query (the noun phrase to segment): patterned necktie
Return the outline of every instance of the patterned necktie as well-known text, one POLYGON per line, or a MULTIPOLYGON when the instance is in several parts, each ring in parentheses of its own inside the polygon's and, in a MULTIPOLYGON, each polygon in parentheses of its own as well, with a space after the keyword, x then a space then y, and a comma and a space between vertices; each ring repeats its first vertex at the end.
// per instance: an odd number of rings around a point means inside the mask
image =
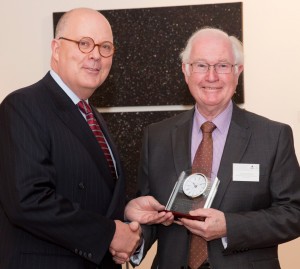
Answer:
MULTIPOLYGON (((208 122, 203 123, 201 127, 202 132, 203 136, 202 140, 196 152, 192 166, 192 172, 200 172, 204 174, 209 177, 211 176, 212 161, 213 153, 213 146, 212 133, 216 126, 212 122, 206 121, 208 122)), ((202 264, 208 257, 207 246, 207 242, 201 237, 196 235, 192 235, 191 240, 189 256, 189 266, 191 269, 195 269, 199 268, 202 264)))
POLYGON ((115 167, 113 162, 112 157, 103 133, 97 121, 94 116, 90 106, 84 101, 82 100, 77 104, 80 110, 81 111, 86 115, 86 119, 88 124, 96 138, 105 156, 109 166, 112 175, 114 179, 117 179, 115 167))

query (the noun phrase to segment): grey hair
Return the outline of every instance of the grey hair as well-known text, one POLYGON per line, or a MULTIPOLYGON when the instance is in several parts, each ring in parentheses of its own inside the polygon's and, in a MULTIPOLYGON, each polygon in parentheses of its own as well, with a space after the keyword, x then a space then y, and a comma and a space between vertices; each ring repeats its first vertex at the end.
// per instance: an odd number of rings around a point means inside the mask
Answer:
MULTIPOLYGON (((225 32, 222 30, 215 28, 209 28, 205 27, 207 28, 201 28, 191 35, 186 44, 186 46, 180 54, 180 56, 182 63, 189 63, 192 46, 194 41, 198 36, 204 32, 214 32, 219 33, 227 37, 230 41, 232 46, 233 54, 235 58, 235 64, 239 65, 243 65, 244 63, 244 59, 243 46, 241 41, 239 40, 234 36, 230 36, 225 32)), ((235 66, 235 72, 239 71, 238 70, 238 66, 235 66)), ((186 65, 186 69, 188 72, 188 65, 186 65)))

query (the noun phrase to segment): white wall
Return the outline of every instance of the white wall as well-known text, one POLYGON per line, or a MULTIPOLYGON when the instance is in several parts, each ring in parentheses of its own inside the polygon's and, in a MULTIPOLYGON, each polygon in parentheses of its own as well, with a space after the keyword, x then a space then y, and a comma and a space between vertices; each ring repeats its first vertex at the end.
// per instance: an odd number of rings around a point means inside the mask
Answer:
MULTIPOLYGON (((243 22, 245 57, 245 101, 244 108, 276 120, 290 124, 294 131, 296 151, 300 159, 300 105, 299 67, 300 59, 300 34, 299 30, 300 10, 300 2, 296 0, 289 0, 285 1, 279 0, 266 1, 256 0, 243 0, 243 22)), ((215 3, 217 1, 185 0, 112 0, 108 1, 92 0, 65 1, 61 0, 42 1, 30 0, 25 1, 11 0, 7 1, 1 0, 0 17, 0 103, 6 95, 15 89, 31 84, 40 79, 49 70, 50 48, 50 43, 53 35, 52 12, 65 11, 75 7, 85 6, 97 9, 114 9, 148 7, 170 6, 215 3)), ((280 246, 280 260, 283 268, 297 268, 296 263, 300 262, 298 255, 300 248, 300 239, 280 246)), ((239 2, 235 1, 220 0, 216 3, 239 2)), ((148 264, 139 268, 149 268, 148 264)))

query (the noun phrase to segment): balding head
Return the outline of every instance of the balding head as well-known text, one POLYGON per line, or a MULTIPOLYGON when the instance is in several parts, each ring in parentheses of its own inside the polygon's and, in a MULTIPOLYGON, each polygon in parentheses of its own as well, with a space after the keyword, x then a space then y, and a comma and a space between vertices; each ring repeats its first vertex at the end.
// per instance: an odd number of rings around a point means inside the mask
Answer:
POLYGON ((56 27, 55 34, 55 38, 58 38, 65 35, 65 33, 70 27, 74 27, 73 22, 75 20, 78 18, 85 16, 89 16, 89 14, 93 16, 97 16, 102 18, 103 22, 107 24, 107 27, 111 29, 110 24, 106 18, 99 12, 95 10, 87 8, 77 8, 69 11, 63 14, 63 15, 58 22, 56 27))
POLYGON ((95 10, 86 8, 79 8, 66 12, 59 21, 56 29, 55 38, 52 42, 52 50, 51 67, 59 76, 68 87, 81 99, 88 99, 93 93, 104 81, 108 76, 112 63, 112 55, 104 57, 100 54, 100 48, 103 49, 102 44, 113 43, 113 37, 111 27, 107 19, 102 14, 95 10), (96 45, 91 51, 87 52, 79 50, 79 43, 83 38, 87 38, 96 45))

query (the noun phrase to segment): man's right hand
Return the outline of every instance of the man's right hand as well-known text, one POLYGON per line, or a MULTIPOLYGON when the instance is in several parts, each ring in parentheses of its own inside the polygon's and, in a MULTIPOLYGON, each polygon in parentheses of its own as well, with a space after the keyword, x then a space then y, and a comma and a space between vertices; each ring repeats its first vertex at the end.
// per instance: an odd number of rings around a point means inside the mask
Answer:
POLYGON ((112 255, 115 262, 119 264, 126 263, 132 255, 140 244, 141 232, 141 228, 138 222, 124 223, 118 220, 115 220, 116 228, 115 233, 113 238, 109 249, 112 255))
POLYGON ((126 205, 125 212, 125 218, 132 221, 136 221, 142 224, 157 224, 161 223, 167 226, 173 223, 174 217, 172 213, 164 211, 165 207, 158 202, 154 197, 150 196, 142 196, 132 200, 126 205))

